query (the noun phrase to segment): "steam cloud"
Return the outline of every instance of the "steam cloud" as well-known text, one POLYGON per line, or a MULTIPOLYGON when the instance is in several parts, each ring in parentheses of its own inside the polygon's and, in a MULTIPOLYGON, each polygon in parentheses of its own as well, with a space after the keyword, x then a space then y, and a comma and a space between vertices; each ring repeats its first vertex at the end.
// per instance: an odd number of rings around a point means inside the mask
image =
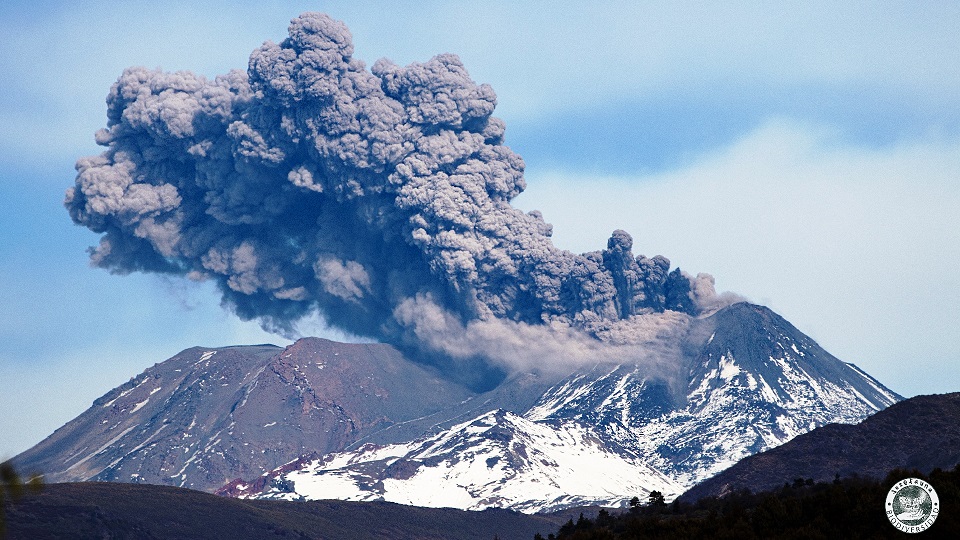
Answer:
POLYGON ((626 346, 646 349, 681 330, 685 319, 730 301, 715 294, 712 277, 702 274, 694 278, 671 268, 666 257, 633 256, 631 236, 615 230, 604 250, 578 255, 553 246, 550 227, 538 212, 524 213, 509 204, 524 188, 523 160, 503 144, 505 123, 492 116, 497 99, 491 86, 474 84, 458 58, 448 53, 403 68, 381 58, 369 71, 353 55, 351 36, 345 25, 322 14, 307 13, 293 20, 283 43, 267 42, 251 54, 247 73, 235 70, 212 81, 191 73, 127 68, 108 95, 108 127, 95 134, 103 154, 78 160, 76 185, 67 191, 65 204, 75 222, 103 234, 99 246, 90 250, 93 264, 117 273, 156 272, 216 281, 225 303, 243 319, 257 319, 269 330, 292 334, 300 318, 318 311, 334 326, 437 358, 478 359, 502 366, 534 368, 559 357, 571 362, 623 353, 626 346))

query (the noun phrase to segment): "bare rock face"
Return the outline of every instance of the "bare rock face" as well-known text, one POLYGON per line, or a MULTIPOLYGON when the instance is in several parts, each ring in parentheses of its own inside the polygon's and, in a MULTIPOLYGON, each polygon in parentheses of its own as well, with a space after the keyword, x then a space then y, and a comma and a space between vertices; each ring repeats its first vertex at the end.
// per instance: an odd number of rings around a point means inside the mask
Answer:
POLYGON ((252 477, 310 452, 325 453, 340 450, 369 433, 435 413, 469 398, 471 392, 402 357, 393 347, 375 344, 345 344, 309 337, 285 349, 269 345, 217 348, 195 347, 153 367, 95 401, 91 408, 15 459, 24 470, 43 471, 48 482, 83 481, 141 482, 212 490, 237 477, 252 477))

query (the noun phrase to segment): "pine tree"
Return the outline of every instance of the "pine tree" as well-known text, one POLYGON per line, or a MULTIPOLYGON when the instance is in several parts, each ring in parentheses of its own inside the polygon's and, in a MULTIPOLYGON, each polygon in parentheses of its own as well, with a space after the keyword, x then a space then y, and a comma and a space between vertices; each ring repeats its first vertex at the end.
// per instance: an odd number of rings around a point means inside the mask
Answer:
POLYGON ((42 486, 42 479, 38 476, 33 476, 25 484, 10 461, 0 462, 0 537, 4 536, 6 531, 5 512, 5 503, 8 498, 11 500, 20 500, 27 490, 35 493, 39 491, 42 486))

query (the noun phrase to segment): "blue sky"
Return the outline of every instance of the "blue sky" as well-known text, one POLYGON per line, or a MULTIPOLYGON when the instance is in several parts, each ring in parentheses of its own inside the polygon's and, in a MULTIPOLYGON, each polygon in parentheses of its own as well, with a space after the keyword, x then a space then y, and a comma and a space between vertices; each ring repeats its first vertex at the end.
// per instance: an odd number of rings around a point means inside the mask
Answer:
MULTIPOLYGON (((575 251, 598 250, 615 227, 632 232, 637 253, 665 255, 686 271, 713 273, 719 287, 772 307, 842 360, 855 363, 904 396, 960 390, 960 361, 954 345, 960 309, 960 91, 960 6, 954 2, 809 2, 772 11, 761 3, 677 3, 469 2, 191 2, 4 2, 0 7, 0 30, 6 50, 0 58, 0 319, 0 457, 11 456, 33 444, 88 407, 92 399, 186 347, 286 341, 225 313, 211 287, 146 275, 115 276, 88 267, 86 249, 98 236, 73 225, 61 203, 78 157, 99 153, 92 134, 105 124, 105 95, 123 68, 133 65, 191 70, 210 76, 245 67, 249 52, 266 40, 281 41, 291 18, 304 11, 324 11, 345 22, 353 32, 356 54, 369 65, 384 55, 399 63, 423 61, 440 52, 458 53, 475 80, 491 84, 499 96, 497 114, 507 122, 507 143, 526 159, 528 188, 515 205, 543 211, 559 246, 575 251)), ((340 339, 317 321, 314 332, 340 339)))

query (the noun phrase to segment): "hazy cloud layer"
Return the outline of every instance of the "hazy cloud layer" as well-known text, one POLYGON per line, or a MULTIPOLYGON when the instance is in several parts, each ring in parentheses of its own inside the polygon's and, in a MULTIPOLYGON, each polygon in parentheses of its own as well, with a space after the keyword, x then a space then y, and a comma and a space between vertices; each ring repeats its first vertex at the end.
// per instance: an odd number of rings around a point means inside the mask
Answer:
POLYGON ((537 212, 522 213, 510 203, 525 188, 522 159, 503 144, 504 122, 492 116, 497 99, 491 86, 474 83, 456 55, 445 54, 403 67, 381 59, 368 70, 353 54, 348 28, 323 14, 305 14, 292 21, 288 38, 278 45, 268 41, 250 55, 248 72, 233 71, 211 81, 191 73, 127 68, 108 95, 108 126, 95 135, 107 151, 78 161, 76 186, 67 191, 66 205, 74 221, 104 235, 90 256, 95 265, 118 273, 155 272, 217 282, 225 303, 243 319, 256 319, 275 332, 292 333, 298 320, 319 310, 335 327, 437 356, 465 358, 467 349, 490 349, 478 359, 502 365, 530 367, 532 357, 560 363, 605 357, 595 351, 601 342, 635 346, 672 333, 651 331, 650 314, 667 325, 682 326, 684 317, 715 309, 730 299, 716 297, 711 276, 691 277, 674 269, 666 258, 634 256, 631 236, 620 229, 613 232, 604 250, 578 255, 554 247, 550 227, 537 212), (518 343, 556 343, 555 354, 517 355, 518 343))
MULTIPOLYGON (((556 220, 555 241, 581 250, 590 236, 600 234, 614 224, 643 232, 640 241, 654 249, 669 249, 675 261, 686 267, 710 266, 717 276, 718 288, 750 292, 751 298, 777 311, 839 358, 852 362, 904 394, 928 392, 958 368, 950 344, 956 304, 944 299, 960 297, 955 274, 960 265, 960 181, 960 139, 933 134, 925 139, 882 148, 851 144, 829 127, 776 118, 721 151, 703 155, 691 166, 660 174, 629 176, 589 176, 579 172, 538 170, 530 179, 532 188, 515 204, 528 208, 535 204, 556 220), (634 212, 630 201, 645 200, 647 212, 634 212), (591 197, 582 197, 587 185, 591 197)), ((950 384, 942 383, 937 392, 951 391, 950 384)))

